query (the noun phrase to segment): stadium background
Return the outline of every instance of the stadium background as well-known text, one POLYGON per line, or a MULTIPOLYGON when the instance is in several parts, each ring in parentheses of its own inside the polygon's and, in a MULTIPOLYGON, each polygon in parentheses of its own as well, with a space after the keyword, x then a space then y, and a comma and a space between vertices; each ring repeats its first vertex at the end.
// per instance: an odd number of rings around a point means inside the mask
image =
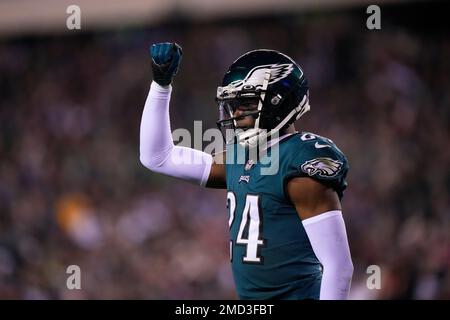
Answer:
POLYGON ((151 79, 148 46, 154 42, 175 41, 182 45, 184 53, 181 69, 175 80, 171 106, 172 128, 193 128, 193 120, 203 120, 203 129, 214 127, 217 114, 213 96, 224 72, 236 57, 249 50, 262 47, 277 49, 290 55, 303 67, 310 82, 312 110, 297 123, 297 129, 310 131, 333 138, 350 160, 349 187, 342 202, 355 269, 350 298, 358 299, 450 299, 450 127, 450 38, 445 15, 449 7, 440 2, 381 1, 382 30, 371 31, 366 28, 366 1, 279 1, 276 7, 268 1, 227 2, 209 1, 120 2, 80 1, 82 29, 78 32, 65 29, 67 1, 7 1, 0 4, 0 299, 236 299, 228 257, 228 226, 224 191, 209 190, 151 173, 140 164, 138 150, 140 117, 151 79), (82 290, 68 290, 66 268, 73 264, 81 266, 82 290), (381 290, 368 290, 366 268, 373 263, 381 267, 381 290))

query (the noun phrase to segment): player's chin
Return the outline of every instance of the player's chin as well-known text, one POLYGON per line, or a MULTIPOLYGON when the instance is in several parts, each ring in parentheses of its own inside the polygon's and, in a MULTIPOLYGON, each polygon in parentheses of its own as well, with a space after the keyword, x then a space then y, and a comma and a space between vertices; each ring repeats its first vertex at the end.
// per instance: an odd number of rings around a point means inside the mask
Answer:
POLYGON ((238 126, 234 129, 241 131, 245 131, 252 128, 254 127, 246 126, 238 126))
POLYGON ((246 130, 254 127, 254 121, 251 121, 254 119, 252 119, 249 121, 245 119, 243 120, 237 121, 237 125, 236 129, 244 130, 244 131, 246 130))

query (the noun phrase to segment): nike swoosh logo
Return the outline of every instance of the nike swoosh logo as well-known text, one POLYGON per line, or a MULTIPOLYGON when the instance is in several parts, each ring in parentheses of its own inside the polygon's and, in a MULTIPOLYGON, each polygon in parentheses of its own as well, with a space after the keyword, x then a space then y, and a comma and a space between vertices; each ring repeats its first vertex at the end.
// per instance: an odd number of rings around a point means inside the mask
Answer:
POLYGON ((317 141, 315 144, 315 148, 321 149, 319 148, 331 147, 329 145, 325 145, 319 144, 317 141))

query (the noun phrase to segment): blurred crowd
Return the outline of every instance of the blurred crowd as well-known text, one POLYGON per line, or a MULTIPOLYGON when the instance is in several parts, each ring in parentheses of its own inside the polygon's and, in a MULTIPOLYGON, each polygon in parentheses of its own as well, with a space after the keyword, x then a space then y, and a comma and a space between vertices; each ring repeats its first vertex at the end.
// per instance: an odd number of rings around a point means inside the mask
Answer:
POLYGON ((288 54, 302 66, 310 84, 311 111, 295 124, 297 129, 313 132, 331 138, 347 156, 350 162, 349 185, 342 202, 355 269, 350 299, 450 299, 450 49, 450 38, 437 30, 422 32, 391 24, 378 31, 367 31, 364 23, 350 14, 318 15, 187 24, 180 22, 158 27, 2 40, 0 51, 0 299, 236 299, 229 261, 226 191, 210 190, 149 172, 139 162, 139 130, 141 114, 151 81, 149 44, 162 41, 177 41, 184 49, 182 65, 175 81, 171 105, 172 128, 193 129, 193 120, 203 120, 203 130, 214 127, 218 112, 214 100, 217 86, 228 66, 242 53, 255 48, 272 48, 288 54), (81 290, 67 290, 67 270, 71 264, 81 268, 81 290), (377 265, 382 273, 379 289, 368 289, 367 284, 370 265, 377 265))

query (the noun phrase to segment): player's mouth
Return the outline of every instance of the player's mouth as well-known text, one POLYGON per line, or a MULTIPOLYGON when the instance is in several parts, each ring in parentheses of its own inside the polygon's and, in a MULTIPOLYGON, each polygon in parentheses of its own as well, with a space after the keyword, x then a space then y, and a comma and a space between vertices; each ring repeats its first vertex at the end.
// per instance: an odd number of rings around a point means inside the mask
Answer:
POLYGON ((226 127, 245 130, 251 128, 253 128, 254 124, 254 120, 257 119, 260 112, 259 110, 255 110, 251 111, 247 111, 237 116, 226 119, 217 122, 221 125, 221 126, 226 127))

